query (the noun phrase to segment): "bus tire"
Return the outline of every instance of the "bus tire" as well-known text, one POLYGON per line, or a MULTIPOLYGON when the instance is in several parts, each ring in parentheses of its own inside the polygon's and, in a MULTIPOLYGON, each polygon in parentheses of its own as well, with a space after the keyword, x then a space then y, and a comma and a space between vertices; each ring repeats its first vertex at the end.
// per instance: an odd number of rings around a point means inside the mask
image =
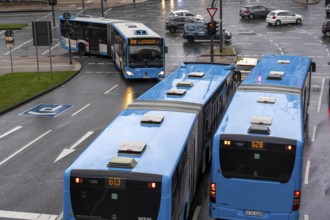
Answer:
POLYGON ((82 56, 86 55, 86 49, 85 44, 81 43, 79 45, 79 54, 82 56))

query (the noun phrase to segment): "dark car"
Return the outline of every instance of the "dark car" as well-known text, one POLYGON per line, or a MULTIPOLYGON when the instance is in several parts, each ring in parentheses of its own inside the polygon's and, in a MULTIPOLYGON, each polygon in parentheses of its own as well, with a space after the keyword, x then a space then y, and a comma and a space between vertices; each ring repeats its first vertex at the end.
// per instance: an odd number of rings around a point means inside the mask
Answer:
POLYGON ((322 32, 325 36, 329 37, 330 35, 330 19, 326 19, 323 23, 322 28, 322 32))
MULTIPOLYGON (((196 41, 210 41, 210 35, 208 35, 207 27, 207 23, 203 22, 198 22, 200 23, 186 23, 184 26, 184 32, 183 37, 185 40, 186 38, 189 43, 193 43, 196 41)), ((227 43, 232 38, 232 34, 224 29, 223 30, 224 35, 224 39, 227 43)), ((216 35, 214 35, 214 40, 220 41, 220 34, 218 31, 216 35)))
POLYGON ((183 27, 185 23, 189 23, 200 22, 202 21, 195 19, 191 17, 177 16, 172 16, 174 17, 169 17, 165 22, 165 28, 167 31, 168 29, 170 33, 175 33, 179 30, 183 30, 183 27))
POLYGON ((326 4, 325 11, 327 16, 330 16, 330 4, 328 4, 327 6, 326 4))
POLYGON ((266 7, 261 5, 246 5, 248 6, 243 6, 240 10, 239 15, 243 18, 248 17, 246 18, 253 19, 256 17, 267 17, 267 16, 270 11, 271 10, 266 7))

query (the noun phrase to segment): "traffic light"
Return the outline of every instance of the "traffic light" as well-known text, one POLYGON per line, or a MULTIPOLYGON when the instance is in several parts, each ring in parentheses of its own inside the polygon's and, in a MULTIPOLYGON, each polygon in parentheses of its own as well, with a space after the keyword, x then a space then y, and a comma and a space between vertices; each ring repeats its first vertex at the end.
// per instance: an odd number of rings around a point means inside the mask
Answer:
POLYGON ((210 35, 211 36, 214 32, 214 22, 208 22, 207 25, 207 31, 208 35, 210 35))
POLYGON ((51 5, 57 5, 57 0, 48 0, 48 4, 51 5))
POLYGON ((213 26, 214 26, 213 30, 213 34, 216 35, 217 31, 218 33, 219 27, 219 22, 215 21, 213 21, 213 26))

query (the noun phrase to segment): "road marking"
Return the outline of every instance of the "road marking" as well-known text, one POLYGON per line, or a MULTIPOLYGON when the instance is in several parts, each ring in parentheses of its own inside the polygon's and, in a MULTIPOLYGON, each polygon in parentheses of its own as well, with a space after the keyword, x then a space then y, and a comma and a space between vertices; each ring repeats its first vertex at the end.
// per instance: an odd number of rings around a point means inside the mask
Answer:
MULTIPOLYGON (((30 43, 33 39, 29 39, 31 40, 27 41, 24 43, 12 49, 11 50, 11 52, 16 51, 14 50, 18 49, 26 44, 30 43)), ((9 52, 7 52, 3 55, 8 55, 10 52, 10 50, 9 52)))
POLYGON ((323 91, 324 91, 325 78, 324 77, 322 81, 321 92, 319 98, 318 109, 317 107, 317 112, 320 112, 320 110, 322 102, 323 91))
POLYGON ((309 216, 308 215, 304 215, 304 220, 309 220, 309 216))
POLYGON ((90 136, 94 133, 93 131, 89 131, 83 136, 75 143, 69 148, 64 148, 60 154, 55 160, 53 163, 54 163, 68 155, 76 150, 75 148, 90 136))
POLYGON ((0 219, 3 218, 21 219, 28 220, 56 220, 57 216, 58 217, 57 215, 53 215, 37 213, 20 212, 8 211, 0 210, 0 219))
POLYGON ((118 87, 118 84, 114 86, 110 89, 103 94, 108 94, 109 93, 117 87, 118 87))
POLYGON ((0 166, 2 165, 15 156, 33 144, 45 136, 53 130, 48 130, 48 131, 44 133, 35 139, 30 142, 26 145, 22 147, 22 148, 18 150, 14 153, 2 161, 0 162, 0 166))
POLYGON ((311 142, 314 142, 315 140, 316 133, 317 127, 318 126, 314 126, 312 136, 311 142))
POLYGON ((76 115, 85 109, 89 106, 91 105, 89 104, 86 105, 71 115, 74 116, 76 115))
MULTIPOLYGON (((59 43, 54 46, 50 48, 50 50, 52 50, 60 45, 59 43)), ((46 51, 41 54, 44 55, 48 53, 49 53, 49 49, 47 51, 46 49, 46 51)))
POLYGON ((18 130, 22 128, 24 126, 18 126, 5 133, 0 136, 0 139, 18 130))
POLYGON ((308 160, 306 166, 305 175, 304 180, 304 184, 306 184, 307 185, 309 180, 309 176, 310 166, 310 160, 308 160))
POLYGON ((197 220, 198 218, 201 207, 202 206, 197 206, 194 212, 194 214, 192 220, 197 220))

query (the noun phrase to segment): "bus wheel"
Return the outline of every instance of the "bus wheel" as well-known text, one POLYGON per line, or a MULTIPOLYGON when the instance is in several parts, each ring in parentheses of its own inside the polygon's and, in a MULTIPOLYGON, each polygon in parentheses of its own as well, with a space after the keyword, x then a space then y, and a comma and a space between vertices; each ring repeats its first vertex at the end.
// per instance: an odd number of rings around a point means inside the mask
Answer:
POLYGON ((82 43, 80 43, 79 46, 79 54, 83 56, 86 55, 86 48, 84 44, 82 43))

